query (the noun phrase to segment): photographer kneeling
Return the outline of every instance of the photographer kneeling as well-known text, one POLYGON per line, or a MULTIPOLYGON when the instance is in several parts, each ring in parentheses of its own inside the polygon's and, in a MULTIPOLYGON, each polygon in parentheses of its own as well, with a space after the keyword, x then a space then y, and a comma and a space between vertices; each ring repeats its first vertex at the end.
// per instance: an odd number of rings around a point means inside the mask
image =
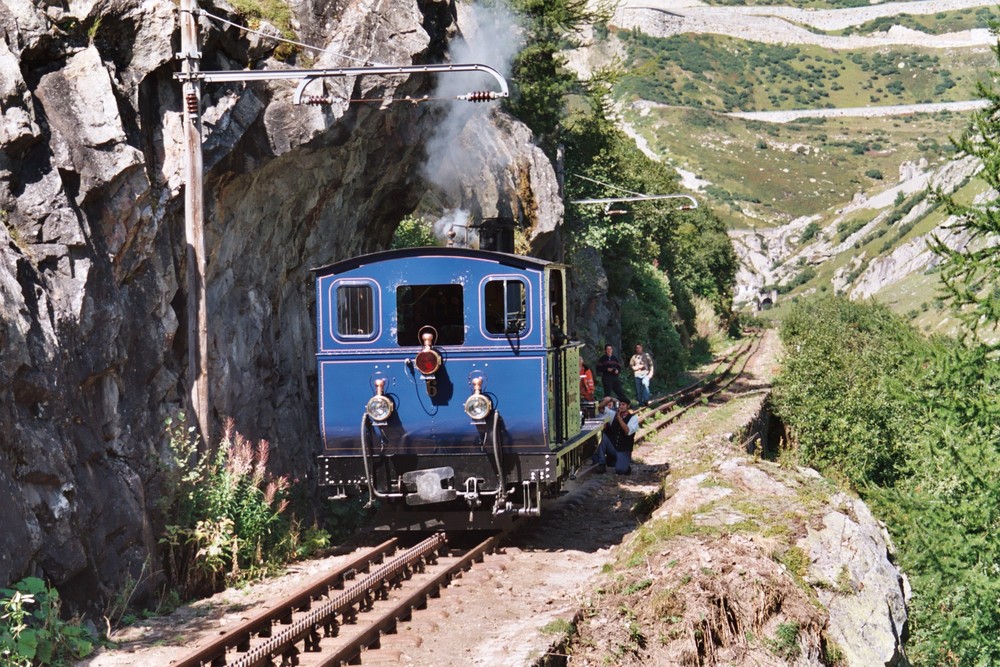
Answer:
POLYGON ((631 471, 631 454, 638 425, 638 417, 629 411, 630 405, 629 401, 617 401, 611 397, 604 397, 598 405, 598 410, 605 422, 601 441, 592 458, 593 463, 598 464, 597 473, 605 473, 607 465, 615 465, 616 473, 628 475, 631 471))

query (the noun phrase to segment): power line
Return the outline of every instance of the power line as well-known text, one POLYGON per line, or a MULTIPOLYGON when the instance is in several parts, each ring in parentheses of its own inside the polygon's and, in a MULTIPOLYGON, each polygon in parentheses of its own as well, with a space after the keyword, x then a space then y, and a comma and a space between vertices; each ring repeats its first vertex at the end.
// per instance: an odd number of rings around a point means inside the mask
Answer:
POLYGON ((385 67, 389 66, 383 64, 353 57, 345 54, 277 36, 233 22, 202 9, 196 9, 193 14, 206 16, 213 20, 239 29, 254 34, 277 41, 311 50, 320 53, 333 55, 337 57, 346 59, 364 65, 371 65, 385 67))

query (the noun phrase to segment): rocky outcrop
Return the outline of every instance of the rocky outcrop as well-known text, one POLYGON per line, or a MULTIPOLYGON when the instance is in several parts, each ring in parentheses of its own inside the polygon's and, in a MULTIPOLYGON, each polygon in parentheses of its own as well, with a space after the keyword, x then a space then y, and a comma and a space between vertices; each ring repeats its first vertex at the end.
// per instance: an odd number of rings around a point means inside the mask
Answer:
MULTIPOLYGON (((835 271, 831 284, 835 292, 843 292, 855 299, 867 298, 915 273, 925 271, 937 265, 939 259, 930 249, 928 242, 934 234, 951 248, 960 248, 968 241, 968 235, 952 230, 953 218, 946 219, 932 231, 901 243, 884 255, 870 257, 856 247, 886 221, 893 211, 900 193, 906 198, 926 189, 949 192, 981 168, 975 157, 964 157, 936 167, 905 162, 900 167, 900 183, 869 197, 860 192, 851 203, 827 218, 820 214, 798 218, 780 227, 730 231, 730 235, 740 261, 734 299, 737 308, 752 303, 765 287, 790 284, 806 267, 815 267, 839 257, 845 257, 845 264, 835 271), (811 238, 803 240, 802 233, 813 222, 820 228, 811 238), (842 226, 859 219, 868 221, 841 233, 842 226)), ((924 216, 933 204, 931 198, 926 198, 893 224, 898 229, 924 216)))
POLYGON ((901 667, 909 664, 903 649, 907 636, 908 582, 894 562, 894 548, 884 526, 876 521, 863 501, 832 490, 834 486, 810 468, 786 469, 774 463, 740 456, 717 460, 708 471, 677 480, 667 501, 652 514, 654 519, 678 522, 690 520, 701 529, 687 532, 685 542, 671 547, 671 558, 692 570, 691 578, 706 567, 717 569, 723 581, 699 582, 699 594, 686 602, 685 618, 709 619, 706 635, 722 638, 716 659, 705 664, 785 664, 772 658, 773 648, 750 639, 770 634, 781 624, 793 624, 798 630, 798 664, 839 664, 861 667, 901 667), (715 607, 726 609, 726 615, 712 613, 715 607))
POLYGON ((814 586, 819 600, 829 612, 828 636, 836 644, 845 664, 862 666, 873 665, 895 666, 909 664, 902 651, 907 637, 907 602, 910 592, 907 580, 892 561, 894 551, 890 537, 884 527, 874 519, 866 505, 861 501, 840 493, 831 498, 831 509, 822 518, 821 528, 807 526, 808 535, 797 543, 809 556, 810 562, 807 580, 814 586))
MULTIPOLYGON (((61 5, 12 0, 0 6, 0 222, 0 517, 0 585, 29 574, 46 577, 76 606, 97 607, 128 579, 141 580, 140 593, 155 586, 156 536, 163 418, 184 407, 187 353, 180 89, 176 80, 177 8, 173 3, 141 3, 130 0, 74 1, 61 5)), ((291 100, 294 83, 211 84, 203 92, 210 375, 214 419, 231 416, 245 436, 270 440, 274 466, 307 482, 317 439, 311 267, 385 247, 400 219, 430 197, 441 210, 462 206, 486 216, 509 215, 523 224, 526 238, 540 250, 556 235, 562 212, 554 172, 525 129, 490 105, 477 108, 455 126, 454 139, 436 159, 440 167, 463 158, 460 185, 432 178, 427 166, 452 102, 419 101, 434 94, 428 77, 326 79, 323 92, 339 100, 327 107, 295 107, 291 100)), ((375 3, 359 0, 331 3, 304 1, 292 3, 301 38, 326 50, 274 60, 275 42, 201 15, 203 70, 337 66, 365 62, 409 64, 443 59, 459 31, 456 7, 451 2, 375 3)), ((214 15, 239 20, 222 0, 201 7, 214 15)), ((277 34, 264 20, 260 32, 277 34)))

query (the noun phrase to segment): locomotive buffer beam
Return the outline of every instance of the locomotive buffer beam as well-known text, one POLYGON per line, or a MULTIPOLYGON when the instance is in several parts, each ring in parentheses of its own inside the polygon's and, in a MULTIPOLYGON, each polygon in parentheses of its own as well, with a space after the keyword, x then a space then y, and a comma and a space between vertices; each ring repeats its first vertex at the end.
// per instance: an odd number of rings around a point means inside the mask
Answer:
POLYGON ((444 487, 455 475, 453 467, 440 467, 404 472, 401 477, 409 492, 405 496, 406 505, 420 505, 450 501, 457 498, 458 492, 454 487, 444 487))

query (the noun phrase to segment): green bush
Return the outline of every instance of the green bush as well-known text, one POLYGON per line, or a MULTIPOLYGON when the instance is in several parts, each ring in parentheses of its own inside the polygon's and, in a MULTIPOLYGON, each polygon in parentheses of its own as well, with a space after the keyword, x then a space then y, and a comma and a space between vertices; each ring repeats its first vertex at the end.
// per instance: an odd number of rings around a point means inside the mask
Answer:
POLYGON ((920 402, 912 408, 923 413, 920 427, 912 433, 911 454, 906 464, 906 482, 878 495, 880 513, 888 519, 900 549, 902 565, 910 577, 915 593, 911 608, 913 639, 909 652, 914 664, 939 665, 1000 665, 1000 591, 1000 535, 996 529, 1000 509, 1000 364, 986 347, 937 342, 925 360, 926 370, 920 385, 920 402))
POLYGON ((899 318, 882 306, 859 304, 840 298, 802 299, 794 305, 781 330, 786 349, 792 350, 776 382, 772 397, 776 412, 794 431, 801 460, 808 465, 840 472, 856 489, 869 484, 890 484, 898 477, 912 413, 908 406, 905 388, 912 385, 915 373, 911 363, 918 336, 899 318))
POLYGON ((273 477, 266 472, 269 444, 262 440, 255 445, 235 431, 232 420, 227 421, 222 439, 214 450, 199 454, 193 428, 187 427, 182 414, 177 420, 167 419, 167 431, 173 460, 169 466, 166 503, 167 523, 161 543, 164 549, 168 581, 185 596, 192 597, 213 593, 228 584, 259 576, 291 559, 302 542, 285 513, 288 503, 289 482, 286 477, 273 477))
POLYGON ((430 223, 421 217, 407 217, 402 220, 394 233, 390 246, 391 249, 413 248, 440 245, 434 234, 430 223))
POLYGON ((799 238, 800 243, 805 243, 816 237, 820 230, 820 225, 814 221, 807 224, 807 225, 803 230, 799 238))
POLYGON ((992 348, 948 340, 926 339, 883 306, 855 303, 842 299, 799 299, 781 328, 787 356, 771 397, 775 412, 793 433, 798 460, 849 482, 886 521, 914 590, 910 611, 911 639, 906 649, 914 665, 1000 665, 1000 570, 1000 531, 996 531, 1000 505, 1000 366, 992 348))
POLYGON ((621 315, 623 344, 622 357, 627 361, 635 344, 640 343, 653 356, 655 367, 654 379, 662 381, 676 377, 687 367, 688 353, 681 344, 681 339, 671 317, 675 311, 672 305, 670 287, 664 273, 651 266, 647 265, 637 269, 633 279, 634 291, 623 301, 621 315))
POLYGON ((85 657, 92 652, 94 639, 84 627, 60 619, 60 599, 57 591, 47 586, 40 578, 28 577, 15 584, 14 589, 0 589, 0 664, 4 667, 29 667, 33 665, 62 665, 85 657))

